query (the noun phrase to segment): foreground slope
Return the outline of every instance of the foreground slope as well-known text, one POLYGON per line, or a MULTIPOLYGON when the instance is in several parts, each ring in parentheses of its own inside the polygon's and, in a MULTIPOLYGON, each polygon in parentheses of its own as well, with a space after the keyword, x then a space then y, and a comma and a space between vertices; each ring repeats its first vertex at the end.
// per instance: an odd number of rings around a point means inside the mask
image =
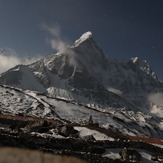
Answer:
POLYGON ((56 119, 64 123, 68 123, 83 124, 89 120, 90 116, 92 116, 94 123, 98 124, 100 127, 113 130, 113 131, 117 132, 117 131, 125 135, 138 136, 145 136, 158 138, 163 140, 163 131, 162 127, 163 121, 161 118, 155 118, 149 115, 140 112, 128 111, 124 109, 116 109, 112 108, 112 109, 108 111, 100 110, 102 111, 87 106, 83 104, 78 103, 63 99, 56 98, 52 98, 38 93, 37 92, 27 91, 20 90, 6 86, 0 86, 1 104, 0 111, 2 114, 31 116, 35 116, 53 119, 56 119))
POLYGON ((0 113, 14 115, 19 115, 17 114, 23 115, 23 114, 27 115, 40 116, 47 116, 48 118, 48 115, 52 117, 53 115, 55 119, 56 117, 56 115, 55 114, 51 112, 51 107, 42 101, 37 99, 37 98, 26 93, 19 89, 17 89, 2 85, 0 85, 0 113))

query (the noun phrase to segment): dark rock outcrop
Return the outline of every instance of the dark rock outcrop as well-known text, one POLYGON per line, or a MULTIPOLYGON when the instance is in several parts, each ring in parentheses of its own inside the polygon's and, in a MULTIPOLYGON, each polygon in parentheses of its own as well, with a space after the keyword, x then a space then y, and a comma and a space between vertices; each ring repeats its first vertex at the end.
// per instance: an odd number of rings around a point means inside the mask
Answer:
POLYGON ((132 162, 139 163, 141 162, 141 156, 139 152, 137 150, 133 149, 129 149, 125 147, 122 151, 121 155, 122 159, 123 160, 128 162, 132 162))
POLYGON ((76 130, 71 126, 64 126, 60 128, 58 132, 59 134, 66 137, 70 136, 70 137, 74 136, 72 137, 77 137, 77 135, 78 131, 76 130))

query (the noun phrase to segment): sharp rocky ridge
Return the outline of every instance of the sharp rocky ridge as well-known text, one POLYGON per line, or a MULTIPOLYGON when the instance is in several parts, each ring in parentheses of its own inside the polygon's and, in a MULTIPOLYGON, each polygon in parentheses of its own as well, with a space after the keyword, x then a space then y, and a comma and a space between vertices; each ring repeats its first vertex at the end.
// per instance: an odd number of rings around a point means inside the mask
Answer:
MULTIPOLYGON (((155 100, 151 97, 162 96, 163 92, 163 84, 147 62, 148 61, 143 61, 136 57, 132 58, 127 61, 120 61, 108 58, 103 52, 93 37, 91 32, 86 32, 77 40, 63 52, 46 56, 36 62, 29 65, 18 65, 1 74, 0 78, 0 82, 4 85, 25 90, 34 91, 45 94, 37 96, 49 102, 48 109, 49 111, 50 106, 54 104, 53 112, 57 112, 67 120, 72 121, 70 114, 68 111, 69 106, 63 103, 60 105, 52 102, 50 99, 60 98, 73 103, 73 106, 71 112, 73 116, 79 115, 79 111, 83 113, 79 116, 81 119, 88 111, 95 116, 97 122, 106 127, 118 128, 120 131, 130 133, 131 128, 136 127, 132 134, 138 134, 157 135, 161 136, 162 130, 161 123, 162 125, 163 108, 162 103, 155 100), (103 123, 97 116, 98 111, 102 118, 107 116, 110 120, 106 118, 103 123), (89 107, 82 110, 78 105, 85 107, 89 107), (145 132, 143 127, 147 127, 148 128, 145 132), (66 109, 61 109, 62 104, 66 109)), ((47 106, 43 103, 44 109, 47 106)))

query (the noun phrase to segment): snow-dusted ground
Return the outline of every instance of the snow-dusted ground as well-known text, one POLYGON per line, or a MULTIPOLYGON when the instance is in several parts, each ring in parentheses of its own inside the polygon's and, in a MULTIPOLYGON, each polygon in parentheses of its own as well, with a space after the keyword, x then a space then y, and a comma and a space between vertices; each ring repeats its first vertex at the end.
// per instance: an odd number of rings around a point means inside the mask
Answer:
POLYGON ((152 161, 151 158, 152 157, 152 153, 149 152, 145 150, 139 149, 138 148, 138 152, 141 154, 142 158, 142 162, 145 163, 153 163, 156 161, 152 161))
POLYGON ((105 153, 101 156, 106 157, 113 159, 121 159, 121 157, 119 153, 123 150, 120 148, 110 148, 108 149, 107 149, 105 153))
MULTIPOLYGON (((36 92, 29 91, 25 91, 18 89, 13 88, 6 86, 0 86, 0 111, 5 114, 10 114, 14 115, 20 113, 27 115, 33 115, 42 117, 55 118, 55 119, 61 117, 63 121, 66 120, 77 123, 81 123, 89 120, 90 116, 91 115, 95 123, 99 123, 100 126, 107 128, 111 128, 114 130, 118 130, 126 134, 133 135, 137 135, 141 136, 142 135, 148 134, 149 130, 147 130, 143 127, 149 126, 148 127, 156 136, 157 132, 154 128, 157 124, 161 125, 162 123, 161 119, 156 119, 150 116, 151 115, 146 115, 140 112, 137 112, 121 110, 118 111, 113 109, 109 112, 101 112, 97 110, 90 108, 85 107, 71 102, 64 99, 65 101, 52 98, 46 96, 40 95, 36 92), (132 131, 131 128, 135 128, 132 131)), ((94 130, 89 129, 85 127, 73 127, 79 131, 79 135, 81 138, 88 135, 93 135, 96 140, 107 140, 114 141, 114 139, 104 134, 94 130)), ((103 157, 107 157, 115 159, 120 157, 119 152, 123 149, 108 149, 103 155, 103 157)), ((142 157, 144 163, 152 163, 151 156, 152 154, 146 150, 138 149, 142 157)), ((32 134, 37 134, 44 137, 50 136, 58 138, 64 138, 60 135, 59 135, 53 129, 48 133, 43 134, 35 133, 32 134)))
POLYGON ((156 144, 152 144, 153 146, 157 146, 158 147, 163 148, 163 145, 156 144))
POLYGON ((93 135, 93 137, 97 140, 105 140, 114 141, 114 139, 110 137, 109 137, 106 135, 95 130, 92 130, 85 127, 74 127, 75 130, 79 131, 79 137, 82 138, 85 136, 92 135, 93 135))
POLYGON ((60 138, 58 139, 66 138, 58 134, 55 130, 56 129, 51 129, 49 132, 45 133, 32 132, 31 134, 33 135, 37 135, 45 138, 49 137, 60 138))
MULTIPOLYGON (((109 137, 106 135, 95 130, 92 130, 85 127, 75 127, 73 128, 79 132, 78 135, 79 133, 79 138, 83 138, 84 136, 93 135, 96 140, 105 140, 114 141, 114 139, 110 137, 109 137)), ((50 131, 46 133, 42 133, 32 132, 31 134, 37 135, 45 138, 51 136, 49 137, 60 138, 66 138, 64 137, 63 136, 58 134, 58 133, 55 129, 51 129, 50 131)))
POLYGON ((54 111, 63 119, 76 123, 81 123, 89 120, 89 117, 92 116, 94 122, 99 124, 101 127, 108 128, 115 130, 117 129, 124 134, 127 134, 133 136, 138 136, 136 135, 142 136, 147 135, 151 136, 151 132, 157 137, 158 135, 157 130, 153 127, 157 127, 156 126, 162 130, 160 127, 162 122, 162 119, 156 119, 151 116, 147 114, 144 114, 140 112, 128 111, 123 110, 125 109, 115 110, 113 107, 112 110, 106 112, 102 112, 98 110, 90 108, 87 108, 83 106, 79 106, 78 104, 74 104, 68 101, 66 102, 58 100, 44 96, 39 96, 39 98, 47 102, 49 105, 54 106, 54 111))
POLYGON ((56 118, 55 114, 51 114, 51 109, 49 105, 45 105, 45 103, 37 98, 36 97, 34 91, 33 93, 31 92, 28 94, 23 91, 19 89, 15 89, 7 86, 1 86, 0 84, 0 110, 3 114, 7 114, 16 115, 21 113, 21 114, 37 116, 43 117, 48 115, 49 114, 55 118, 56 118))
MULTIPOLYGON (((122 151, 122 148, 108 148, 110 149, 105 150, 107 151, 101 156, 110 158, 115 159, 121 159, 121 157, 119 153, 122 151)), ((153 154, 145 150, 139 149, 135 149, 141 154, 142 158, 142 162, 145 163, 153 163, 155 162, 151 160, 152 155, 153 154)))
POLYGON ((158 131, 162 131, 162 126, 163 120, 160 118, 155 118, 147 114, 144 114, 140 112, 128 111, 123 109, 115 110, 114 108, 110 108, 110 111, 100 111, 93 108, 89 108, 82 105, 78 105, 78 103, 73 103, 65 99, 57 100, 59 99, 52 98, 42 95, 38 95, 38 92, 26 91, 20 90, 5 86, 0 86, 0 111, 5 114, 10 114, 14 115, 19 113, 27 115, 31 115, 43 117, 54 118, 58 118, 63 120, 67 120, 71 122, 77 123, 81 123, 89 120, 90 116, 92 116, 94 122, 99 124, 102 127, 106 128, 110 128, 115 131, 117 130, 125 134, 134 136, 138 136, 151 135, 151 131, 153 133, 154 137, 158 138, 158 131))

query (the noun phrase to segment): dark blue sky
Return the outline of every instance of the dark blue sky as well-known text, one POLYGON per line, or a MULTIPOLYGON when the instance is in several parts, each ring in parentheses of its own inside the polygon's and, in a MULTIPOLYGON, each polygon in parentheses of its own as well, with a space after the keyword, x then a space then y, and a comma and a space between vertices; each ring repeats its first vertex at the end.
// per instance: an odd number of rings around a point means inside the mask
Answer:
POLYGON ((47 31, 42 28, 42 26, 46 26, 50 27, 55 26, 60 27, 61 35, 58 37, 71 43, 79 37, 83 33, 91 30, 95 38, 103 50, 105 54, 112 58, 123 59, 128 59, 137 56, 148 61, 152 67, 157 73, 159 77, 163 80, 163 35, 163 0, 0 0, 0 48, 8 48, 13 50, 20 56, 35 56, 39 54, 48 54, 54 52, 47 40, 53 37, 47 31))

